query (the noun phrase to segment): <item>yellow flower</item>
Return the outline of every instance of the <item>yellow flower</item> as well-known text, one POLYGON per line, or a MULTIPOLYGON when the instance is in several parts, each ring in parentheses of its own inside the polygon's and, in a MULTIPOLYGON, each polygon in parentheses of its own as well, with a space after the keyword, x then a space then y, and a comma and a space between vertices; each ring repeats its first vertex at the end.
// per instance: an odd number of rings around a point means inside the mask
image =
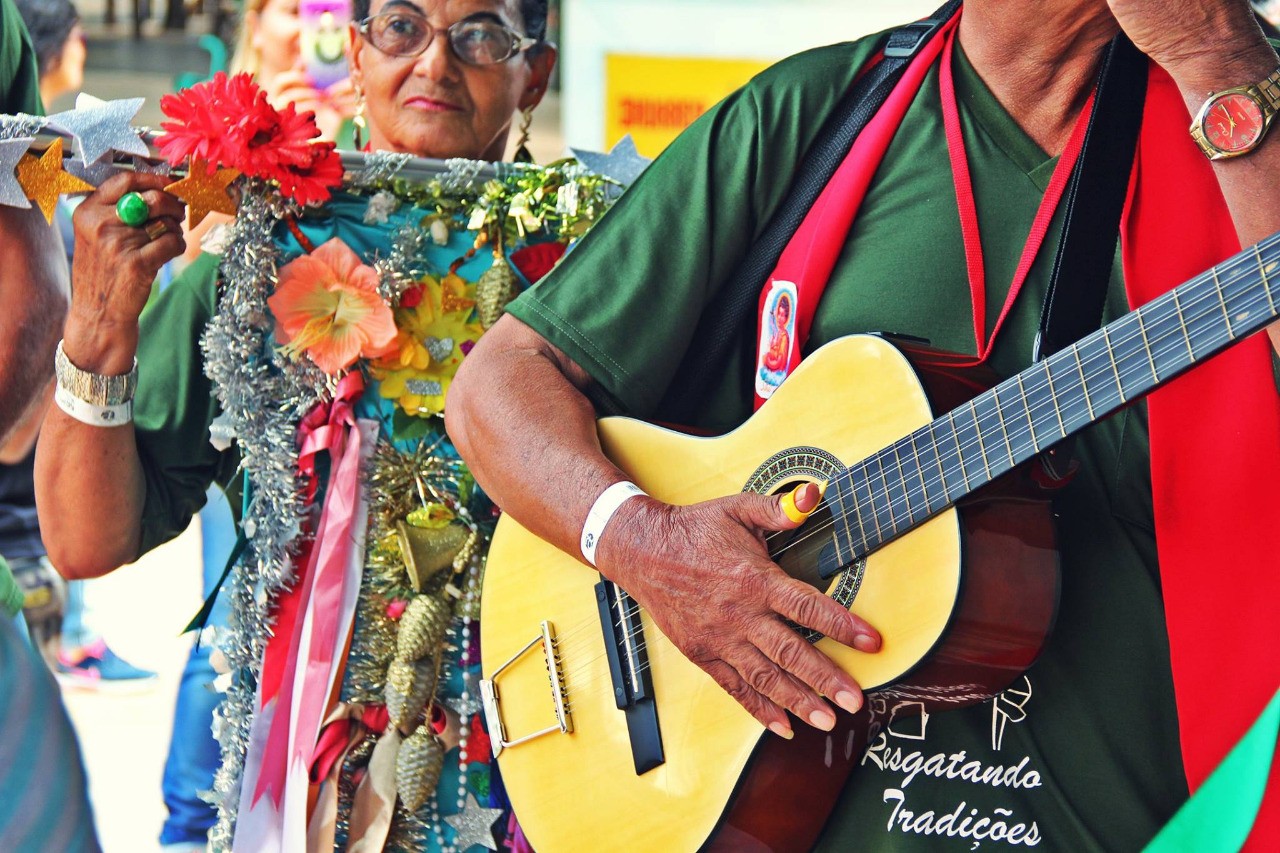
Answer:
POLYGON ((455 274, 448 274, 443 280, 429 277, 422 280, 414 294, 420 301, 396 311, 396 321, 399 332, 388 354, 372 363, 373 374, 380 380, 380 395, 395 400, 410 415, 430 416, 443 413, 445 397, 461 360, 483 333, 480 323, 471 321, 474 305, 474 288, 455 274))

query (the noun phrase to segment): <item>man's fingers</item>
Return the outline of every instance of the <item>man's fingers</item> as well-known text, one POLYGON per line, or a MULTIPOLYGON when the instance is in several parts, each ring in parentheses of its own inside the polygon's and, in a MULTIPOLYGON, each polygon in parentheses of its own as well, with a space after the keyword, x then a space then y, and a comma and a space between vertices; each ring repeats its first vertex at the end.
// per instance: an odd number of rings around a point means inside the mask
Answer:
POLYGON ((800 625, 817 631, 843 644, 864 652, 875 652, 880 649, 881 639, 877 631, 863 619, 853 614, 842 605, 805 583, 781 574, 768 587, 768 606, 777 613, 800 625))
MULTIPOLYGON (((856 681, 789 627, 776 621, 769 621, 755 639, 757 647, 773 662, 800 683, 819 694, 830 698, 847 711, 854 714, 861 708, 863 701, 862 691, 856 681)), ((826 704, 810 696, 803 709, 790 708, 799 716, 819 728, 830 729, 811 718, 815 711, 830 714, 826 704)))
POLYGON ((736 497, 733 511, 742 525, 755 530, 777 531, 793 529, 802 524, 821 502, 822 492, 820 487, 812 483, 804 483, 794 489, 778 495, 764 495, 744 494, 736 497))
POLYGON ((152 189, 140 193, 147 203, 150 214, 149 218, 156 219, 167 217, 180 221, 185 218, 185 205, 180 199, 160 189, 152 189))
POLYGON ((732 697, 738 702, 760 723, 779 736, 790 739, 793 735, 790 723, 785 710, 759 693, 748 684, 735 668, 721 659, 701 663, 702 668, 732 697))

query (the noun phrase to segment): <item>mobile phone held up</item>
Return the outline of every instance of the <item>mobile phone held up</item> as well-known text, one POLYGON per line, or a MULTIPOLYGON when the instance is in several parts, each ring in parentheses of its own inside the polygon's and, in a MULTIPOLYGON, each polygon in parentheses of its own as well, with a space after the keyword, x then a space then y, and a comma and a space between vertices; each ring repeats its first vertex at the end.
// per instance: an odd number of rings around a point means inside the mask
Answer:
POLYGON ((349 73, 346 52, 349 39, 348 26, 352 13, 350 0, 300 0, 299 15, 301 23, 300 44, 305 70, 315 88, 323 90, 347 77, 349 73))

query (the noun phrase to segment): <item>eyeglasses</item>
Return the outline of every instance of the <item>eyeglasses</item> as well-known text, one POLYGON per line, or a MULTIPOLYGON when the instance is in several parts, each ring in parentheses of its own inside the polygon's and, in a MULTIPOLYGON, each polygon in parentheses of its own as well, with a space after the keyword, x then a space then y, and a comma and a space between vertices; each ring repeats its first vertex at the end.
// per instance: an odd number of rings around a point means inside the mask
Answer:
MULTIPOLYGON (((469 18, 458 21, 443 30, 451 50, 461 62, 475 66, 486 66, 502 63, 538 44, 538 40, 524 36, 500 23, 482 18, 469 18)), ((434 40, 440 30, 432 26, 424 16, 409 12, 397 11, 372 16, 359 22, 357 31, 375 48, 389 55, 411 57, 421 55, 434 40)))

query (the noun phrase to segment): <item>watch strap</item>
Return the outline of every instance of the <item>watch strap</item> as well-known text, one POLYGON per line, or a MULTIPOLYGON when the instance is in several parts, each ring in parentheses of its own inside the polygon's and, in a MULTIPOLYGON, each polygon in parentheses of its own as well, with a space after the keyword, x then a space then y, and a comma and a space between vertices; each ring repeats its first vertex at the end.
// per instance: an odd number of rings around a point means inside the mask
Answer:
POLYGON ((63 342, 59 341, 55 354, 55 372, 58 386, 72 396, 93 406, 102 407, 115 407, 131 401, 135 394, 138 371, 136 357, 129 373, 121 375, 105 375, 86 371, 73 364, 65 354, 63 342))

